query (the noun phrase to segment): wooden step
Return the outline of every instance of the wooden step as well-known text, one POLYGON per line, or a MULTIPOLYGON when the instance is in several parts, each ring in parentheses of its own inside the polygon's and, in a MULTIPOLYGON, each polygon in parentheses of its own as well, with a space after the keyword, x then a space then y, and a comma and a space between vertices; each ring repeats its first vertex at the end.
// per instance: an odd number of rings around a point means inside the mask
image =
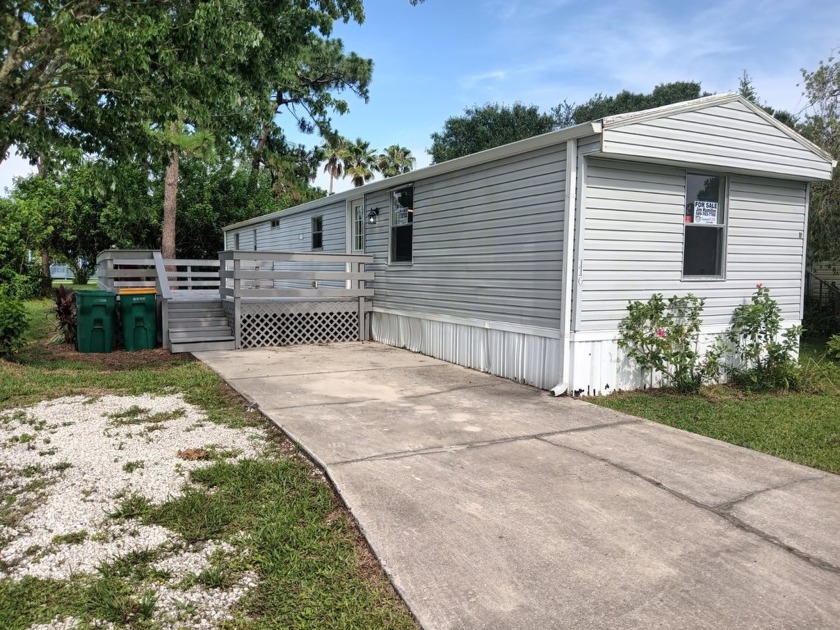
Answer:
POLYGON ((229 327, 227 319, 222 317, 209 317, 205 318, 190 318, 169 320, 169 324, 170 330, 175 329, 211 327, 229 327))
POLYGON ((174 339, 175 335, 182 336, 202 337, 217 336, 227 337, 232 335, 230 327, 226 325, 220 326, 209 326, 187 327, 170 327, 170 338, 174 339))
POLYGON ((235 345, 233 340, 227 341, 190 342, 171 343, 170 351, 174 353, 196 352, 218 350, 233 350, 235 345))
POLYGON ((208 332, 199 332, 191 331, 187 332, 177 331, 170 331, 169 337, 171 342, 187 342, 222 341, 233 340, 234 338, 229 329, 220 333, 208 332))
POLYGON ((187 309, 169 310, 169 315, 170 319, 211 316, 216 317, 225 317, 224 310, 218 307, 211 307, 205 308, 195 308, 187 309))

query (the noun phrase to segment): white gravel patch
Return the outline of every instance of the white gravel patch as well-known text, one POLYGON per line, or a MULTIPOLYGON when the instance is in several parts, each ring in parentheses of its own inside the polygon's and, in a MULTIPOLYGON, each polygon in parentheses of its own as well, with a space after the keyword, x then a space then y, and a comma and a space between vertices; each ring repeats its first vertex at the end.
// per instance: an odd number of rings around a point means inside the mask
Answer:
MULTIPOLYGON (((5 571, 0 567, 0 578, 20 579, 26 576, 65 579, 75 574, 95 572, 97 566, 133 551, 148 549, 163 550, 184 547, 174 532, 161 527, 141 525, 133 521, 119 522, 109 517, 123 498, 138 493, 156 505, 183 493, 189 471, 212 464, 206 460, 189 461, 179 457, 177 452, 189 449, 215 449, 229 454, 232 459, 260 456, 265 442, 264 432, 254 429, 234 429, 210 423, 199 409, 185 402, 180 395, 158 397, 147 395, 132 397, 108 396, 92 399, 81 396, 51 400, 32 407, 0 413, 0 495, 16 494, 17 506, 29 501, 32 508, 14 528, 4 528, 0 535, 0 560, 11 566, 5 571), (74 534, 76 539, 69 542, 54 539, 74 534), (32 482, 40 482, 39 487, 23 491, 32 482)), ((158 560, 162 567, 171 566, 174 582, 207 565, 207 558, 218 549, 229 554, 230 546, 208 545, 202 550, 178 554, 158 560)), ((196 609, 205 605, 199 590, 228 607, 230 602, 218 592, 195 588, 196 609)), ((77 621, 66 618, 33 628, 73 628, 77 621)), ((158 596, 161 603, 170 599, 167 586, 158 596)), ((248 584, 232 591, 241 596, 248 584)))
POLYGON ((161 625, 161 630, 179 630, 183 628, 210 630, 217 628, 220 622, 231 619, 231 609, 248 591, 256 586, 258 582, 256 574, 247 571, 241 578, 228 589, 208 589, 195 586, 184 591, 166 586, 155 592, 158 598, 155 618, 161 625))

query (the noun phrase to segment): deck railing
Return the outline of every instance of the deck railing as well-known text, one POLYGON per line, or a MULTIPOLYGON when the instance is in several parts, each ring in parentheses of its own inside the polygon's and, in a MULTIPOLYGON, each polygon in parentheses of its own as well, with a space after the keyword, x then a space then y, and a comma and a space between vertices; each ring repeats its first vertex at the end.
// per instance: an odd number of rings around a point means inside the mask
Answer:
POLYGON ((158 250, 105 250, 96 259, 100 263, 99 288, 118 293, 120 288, 133 287, 155 287, 158 294, 164 299, 171 299, 174 291, 219 289, 219 260, 178 259, 165 259, 158 250))
MULTIPOLYGON (((331 305, 327 310, 335 310, 332 305, 336 301, 343 302, 335 307, 358 314, 358 339, 366 339, 366 315, 370 310, 370 302, 365 299, 374 297, 374 289, 366 287, 366 282, 374 280, 374 273, 365 270, 365 266, 373 262, 372 255, 319 253, 233 251, 220 252, 218 260, 165 259, 157 250, 106 250, 98 256, 101 272, 99 278, 99 288, 113 292, 129 287, 154 287, 161 299, 162 332, 165 344, 168 336, 168 305, 171 300, 190 299, 191 292, 218 291, 220 299, 232 307, 232 319, 237 347, 241 347, 242 333, 242 299, 253 307, 255 303, 313 303, 323 310, 324 302, 331 305)), ((356 326, 354 318, 351 329, 356 326)))
POLYGON ((334 300, 358 300, 358 339, 366 339, 365 315, 370 310, 364 298, 373 297, 375 291, 365 286, 365 282, 374 280, 374 273, 365 271, 365 265, 373 262, 372 255, 314 253, 235 251, 220 252, 220 294, 223 300, 233 300, 233 317, 236 346, 240 347, 242 336, 242 299, 253 301, 303 300, 308 299, 319 302, 334 300))
POLYGON ((365 287, 365 282, 374 280, 374 272, 365 272, 365 265, 372 263, 373 257, 368 255, 317 253, 226 251, 220 253, 220 293, 223 298, 288 298, 341 299, 373 297, 374 291, 365 287))

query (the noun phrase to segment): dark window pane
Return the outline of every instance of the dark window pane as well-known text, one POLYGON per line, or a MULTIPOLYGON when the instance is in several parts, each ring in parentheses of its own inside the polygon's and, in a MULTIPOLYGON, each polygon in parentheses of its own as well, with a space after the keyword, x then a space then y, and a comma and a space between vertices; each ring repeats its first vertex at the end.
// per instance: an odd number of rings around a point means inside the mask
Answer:
POLYGON ((392 232, 392 254, 391 258, 392 262, 412 262, 412 247, 413 227, 411 224, 394 228, 392 232))
POLYGON ((313 217, 311 225, 312 227, 312 249, 323 249, 323 218, 319 216, 320 217, 313 217))
POLYGON ((413 214, 413 185, 392 192, 391 235, 391 262, 412 262, 413 214))
POLYGON ((685 244, 683 276, 722 276, 722 245, 723 227, 685 225, 685 244))

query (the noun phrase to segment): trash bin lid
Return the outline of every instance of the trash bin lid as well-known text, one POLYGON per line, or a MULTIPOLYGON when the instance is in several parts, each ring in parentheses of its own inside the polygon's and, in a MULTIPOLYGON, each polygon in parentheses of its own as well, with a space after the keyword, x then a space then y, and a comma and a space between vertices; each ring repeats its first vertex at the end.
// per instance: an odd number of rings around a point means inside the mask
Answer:
POLYGON ((123 287, 118 290, 119 295, 135 295, 156 294, 156 287, 123 287))

